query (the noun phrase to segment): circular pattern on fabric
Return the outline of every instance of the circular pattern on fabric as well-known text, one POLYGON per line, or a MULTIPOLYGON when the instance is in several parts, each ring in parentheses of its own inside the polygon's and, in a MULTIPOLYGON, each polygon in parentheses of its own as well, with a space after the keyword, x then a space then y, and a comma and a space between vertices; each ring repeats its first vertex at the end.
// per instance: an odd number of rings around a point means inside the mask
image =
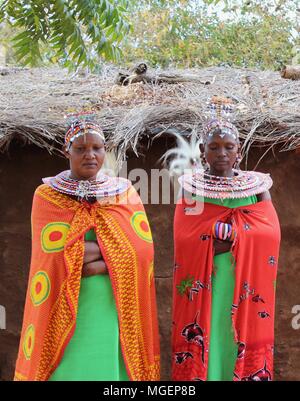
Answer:
POLYGON ((145 212, 140 211, 136 212, 135 212, 131 218, 131 224, 134 230, 139 237, 144 240, 148 242, 152 243, 152 236, 148 220, 146 215, 145 212))
POLYGON ((44 252, 49 253, 59 252, 63 250, 67 235, 70 228, 70 224, 59 222, 54 222, 46 225, 43 229, 41 235, 41 240, 42 248, 44 252))
POLYGON ((23 343, 23 349, 24 355, 26 360, 30 360, 34 348, 35 338, 35 329, 33 325, 31 323, 26 330, 23 343))
POLYGON ((45 302, 49 295, 51 286, 50 284, 50 280, 46 272, 42 271, 38 271, 33 277, 31 281, 30 289, 30 293, 31 299, 34 305, 38 306, 45 302))

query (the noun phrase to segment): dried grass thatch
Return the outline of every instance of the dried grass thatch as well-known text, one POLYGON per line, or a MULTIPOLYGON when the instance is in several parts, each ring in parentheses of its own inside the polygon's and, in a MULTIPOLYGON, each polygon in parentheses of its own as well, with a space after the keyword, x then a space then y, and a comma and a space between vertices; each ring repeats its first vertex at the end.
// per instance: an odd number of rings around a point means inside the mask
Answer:
POLYGON ((99 122, 105 130, 110 148, 118 148, 120 159, 124 158, 126 150, 131 147, 137 154, 140 139, 145 135, 152 137, 158 134, 167 133, 171 130, 187 134, 194 130, 201 131, 207 99, 216 94, 229 96, 235 100, 239 113, 235 122, 243 140, 243 149, 246 154, 251 145, 263 145, 269 148, 279 143, 282 151, 300 148, 300 81, 284 80, 278 72, 256 71, 223 67, 164 72, 170 75, 182 76, 189 79, 184 82, 172 84, 152 84, 138 83, 126 86, 119 86, 114 83, 118 72, 117 68, 106 66, 100 75, 78 74, 72 75, 58 68, 46 69, 18 69, 8 70, 0 76, 1 97, 0 102, 0 150, 5 151, 13 138, 21 139, 26 143, 33 143, 50 151, 56 151, 60 148, 65 128, 64 114, 89 108, 95 110, 99 122))

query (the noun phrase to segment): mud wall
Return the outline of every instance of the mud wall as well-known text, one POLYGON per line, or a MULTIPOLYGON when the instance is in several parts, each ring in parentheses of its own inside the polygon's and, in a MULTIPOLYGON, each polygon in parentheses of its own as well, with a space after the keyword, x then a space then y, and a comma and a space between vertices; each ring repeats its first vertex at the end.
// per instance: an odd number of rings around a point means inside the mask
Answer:
MULTIPOLYGON (((13 145, 9 154, 1 155, 0 164, 0 304, 6 308, 6 330, 0 330, 0 380, 11 380, 13 376, 14 366, 17 353, 28 275, 30 256, 30 213, 33 191, 41 183, 41 177, 53 175, 67 167, 66 161, 58 157, 51 156, 45 151, 33 146, 23 148, 13 145)), ((300 208, 299 204, 300 194, 300 156, 293 153, 268 154, 259 166, 258 171, 270 172, 274 181, 274 186, 271 192, 274 204, 278 212, 282 230, 282 238, 277 289, 275 342, 275 380, 300 380, 300 330, 292 329, 292 307, 300 304, 300 293, 299 289, 300 277, 300 208)), ((145 205, 153 233, 155 249, 155 269, 162 357, 162 379, 167 381, 170 377, 171 354, 170 349, 172 280, 173 260, 173 226, 174 202, 170 204, 145 205)), ((162 138, 153 143, 150 149, 145 146, 143 152, 145 156, 138 159, 134 156, 129 156, 128 165, 129 171, 136 167, 145 169, 149 172, 151 168, 159 168, 157 161, 167 148, 172 145, 172 141, 162 138)), ((252 169, 262 152, 257 149, 253 149, 247 167, 252 169)))

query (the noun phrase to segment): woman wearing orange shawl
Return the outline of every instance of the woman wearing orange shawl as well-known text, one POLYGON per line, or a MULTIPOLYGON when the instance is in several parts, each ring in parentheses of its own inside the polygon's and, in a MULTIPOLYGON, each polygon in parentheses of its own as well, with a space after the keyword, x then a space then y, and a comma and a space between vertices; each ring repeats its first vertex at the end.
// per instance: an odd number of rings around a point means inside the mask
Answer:
POLYGON ((65 137, 65 154, 70 162, 70 170, 44 180, 44 184, 38 187, 34 195, 32 211, 32 256, 21 338, 14 380, 46 381, 53 380, 159 380, 159 343, 153 269, 153 247, 150 227, 141 200, 129 181, 121 178, 112 178, 99 172, 105 156, 104 137, 101 129, 92 120, 79 117, 73 121, 65 137))
POLYGON ((275 288, 280 239, 280 225, 268 191, 273 183, 269 175, 255 172, 247 172, 232 168, 240 161, 238 132, 235 126, 224 118, 222 112, 230 106, 221 99, 215 97, 211 106, 218 114, 206 126, 200 148, 206 169, 200 169, 179 178, 185 194, 177 203, 174 224, 175 258, 173 299, 172 368, 173 380, 198 380, 270 381, 273 376, 274 322, 275 288))

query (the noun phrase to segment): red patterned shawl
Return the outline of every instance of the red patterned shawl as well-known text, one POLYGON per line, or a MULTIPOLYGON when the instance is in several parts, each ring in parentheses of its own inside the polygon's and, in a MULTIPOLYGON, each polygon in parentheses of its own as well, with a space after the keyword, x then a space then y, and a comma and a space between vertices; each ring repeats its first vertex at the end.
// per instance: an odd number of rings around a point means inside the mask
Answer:
POLYGON ((172 364, 173 380, 206 380, 209 355, 210 322, 211 312, 211 276, 213 272, 213 250, 212 227, 217 220, 224 221, 231 219, 238 236, 231 251, 236 262, 235 273, 235 287, 232 308, 232 320, 236 341, 239 345, 233 380, 272 380, 273 362, 275 287, 280 240, 280 227, 276 212, 270 199, 252 205, 231 209, 205 202, 203 213, 196 215, 189 214, 190 206, 183 200, 177 203, 174 224, 175 257, 173 303, 172 364), (193 287, 198 289, 191 298, 190 294, 193 287))

